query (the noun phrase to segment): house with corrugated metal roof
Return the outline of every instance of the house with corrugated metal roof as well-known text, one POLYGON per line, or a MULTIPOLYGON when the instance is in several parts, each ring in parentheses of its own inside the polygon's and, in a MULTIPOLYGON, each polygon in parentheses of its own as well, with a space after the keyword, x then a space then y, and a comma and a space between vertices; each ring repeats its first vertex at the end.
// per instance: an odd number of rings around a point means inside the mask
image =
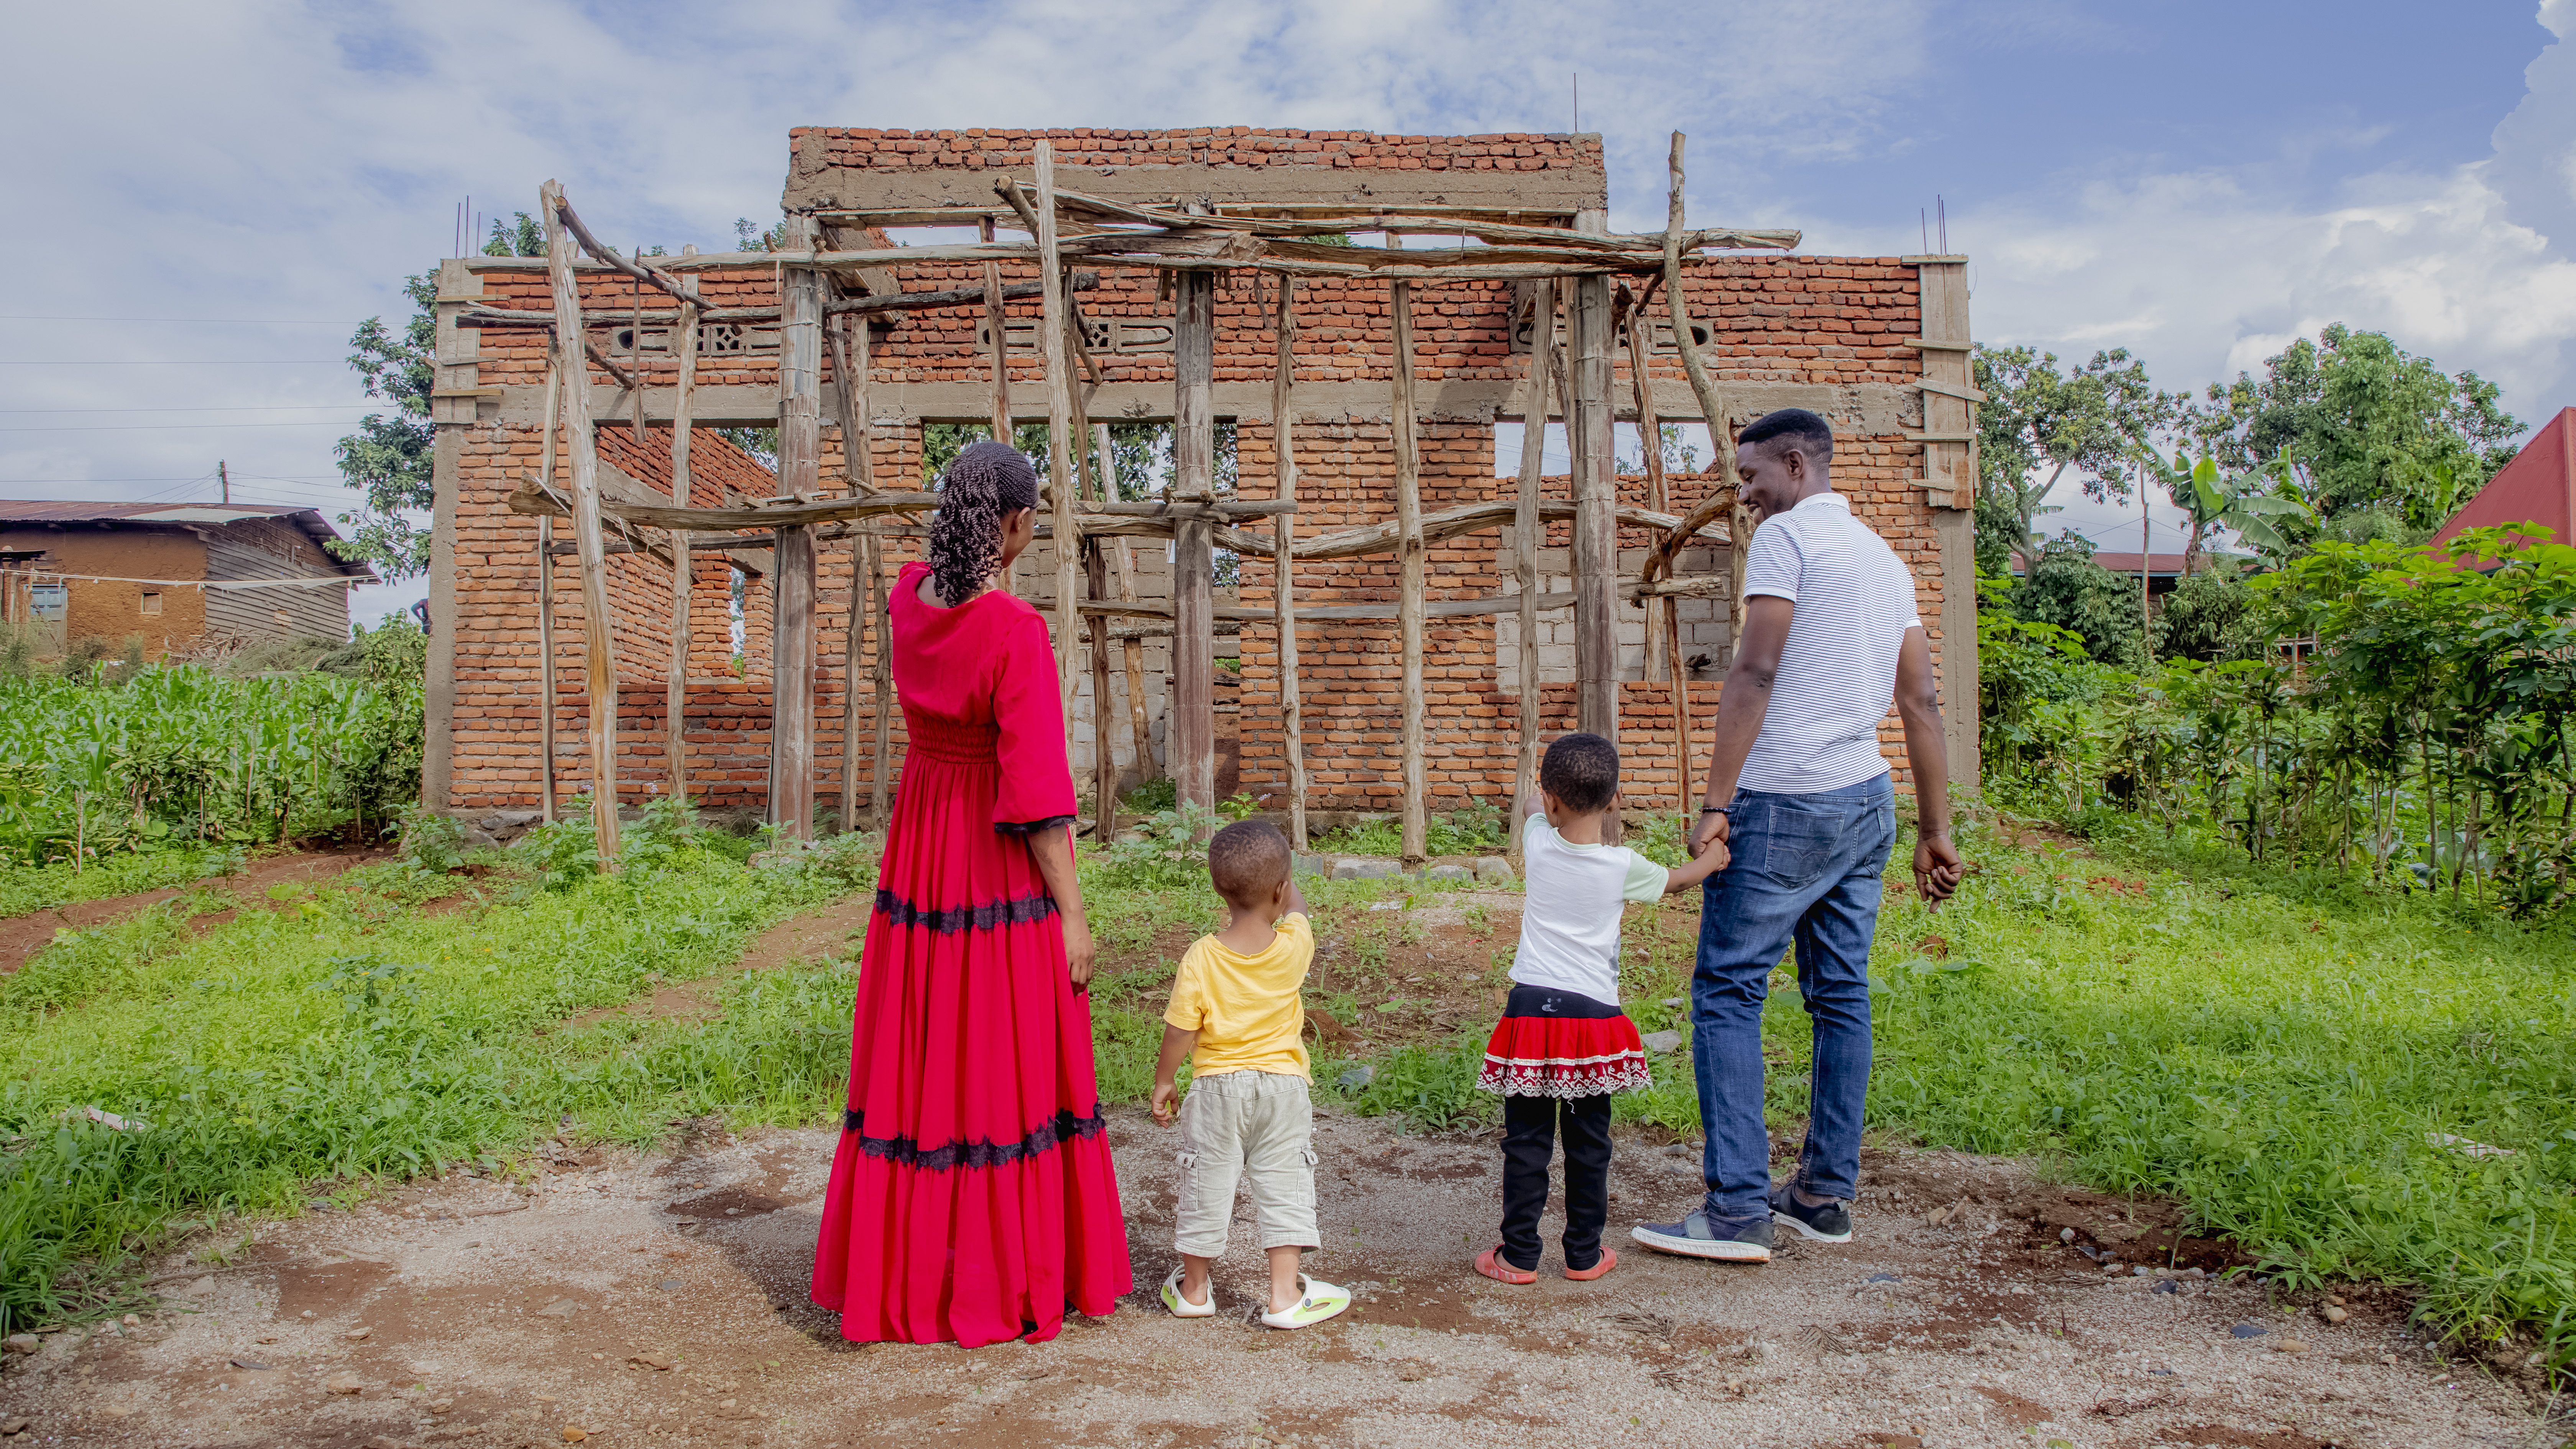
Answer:
POLYGON ((97 637, 117 648, 139 635, 147 658, 307 635, 343 642, 349 637, 349 590, 380 581, 371 566, 336 558, 327 546, 341 537, 320 512, 311 509, 233 504, 0 501, 0 622, 35 626, 39 655, 58 657, 75 641, 97 637))

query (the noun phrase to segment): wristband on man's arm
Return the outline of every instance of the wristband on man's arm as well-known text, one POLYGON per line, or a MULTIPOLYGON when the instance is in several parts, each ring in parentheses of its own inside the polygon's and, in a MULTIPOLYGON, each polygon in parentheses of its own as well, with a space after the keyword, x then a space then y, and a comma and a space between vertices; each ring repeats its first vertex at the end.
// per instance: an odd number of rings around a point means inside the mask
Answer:
POLYGON ((1728 813, 1727 807, 1702 807, 1699 813, 1703 815, 1714 814, 1724 815, 1728 813))

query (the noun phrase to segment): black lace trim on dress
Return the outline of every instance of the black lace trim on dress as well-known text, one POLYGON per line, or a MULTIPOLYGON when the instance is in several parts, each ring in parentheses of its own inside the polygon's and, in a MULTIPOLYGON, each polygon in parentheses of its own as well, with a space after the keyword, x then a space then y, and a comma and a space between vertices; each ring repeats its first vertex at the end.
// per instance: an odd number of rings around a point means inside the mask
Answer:
POLYGON ((920 908, 894 894, 883 887, 876 894, 875 910, 899 927, 925 927, 945 935, 969 929, 988 930, 1004 926, 1040 921, 1056 913, 1056 904, 1049 895, 1039 894, 973 906, 963 906, 944 910, 920 908))
POLYGON ((1073 823, 1079 818, 1071 813, 1028 822, 994 822, 993 829, 998 833, 1028 835, 1073 823))
MULTIPOLYGON (((1014 1143, 953 1141, 926 1152, 913 1139, 860 1137, 861 1150, 869 1156, 926 1171, 946 1171, 958 1168, 992 1168, 1018 1162, 1044 1153, 1069 1140, 1096 1138, 1106 1126, 1096 1102, 1090 1116, 1078 1116, 1068 1108, 1014 1143)), ((844 1133, 861 1133, 864 1115, 857 1109, 846 1109, 844 1119, 844 1133)))

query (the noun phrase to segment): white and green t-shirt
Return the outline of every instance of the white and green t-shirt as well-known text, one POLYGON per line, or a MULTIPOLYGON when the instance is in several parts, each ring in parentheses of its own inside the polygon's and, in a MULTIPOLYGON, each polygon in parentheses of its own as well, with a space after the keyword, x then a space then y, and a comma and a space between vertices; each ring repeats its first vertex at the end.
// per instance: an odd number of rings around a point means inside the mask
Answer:
POLYGON ((1541 813, 1533 812, 1524 826, 1524 906, 1520 938, 1510 977, 1515 983, 1573 992, 1614 1007, 1618 1002, 1618 957, 1623 903, 1653 900, 1662 896, 1668 875, 1664 867, 1626 847, 1566 842, 1541 813))

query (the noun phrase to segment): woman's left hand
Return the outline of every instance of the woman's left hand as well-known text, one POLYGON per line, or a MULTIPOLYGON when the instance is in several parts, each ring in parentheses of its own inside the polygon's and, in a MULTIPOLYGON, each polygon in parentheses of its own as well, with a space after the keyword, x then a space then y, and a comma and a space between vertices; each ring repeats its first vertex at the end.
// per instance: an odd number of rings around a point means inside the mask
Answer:
POLYGON ((1095 949, 1093 938, 1085 921, 1075 916, 1065 920, 1065 952, 1069 978, 1076 992, 1085 992, 1094 967, 1095 949))

